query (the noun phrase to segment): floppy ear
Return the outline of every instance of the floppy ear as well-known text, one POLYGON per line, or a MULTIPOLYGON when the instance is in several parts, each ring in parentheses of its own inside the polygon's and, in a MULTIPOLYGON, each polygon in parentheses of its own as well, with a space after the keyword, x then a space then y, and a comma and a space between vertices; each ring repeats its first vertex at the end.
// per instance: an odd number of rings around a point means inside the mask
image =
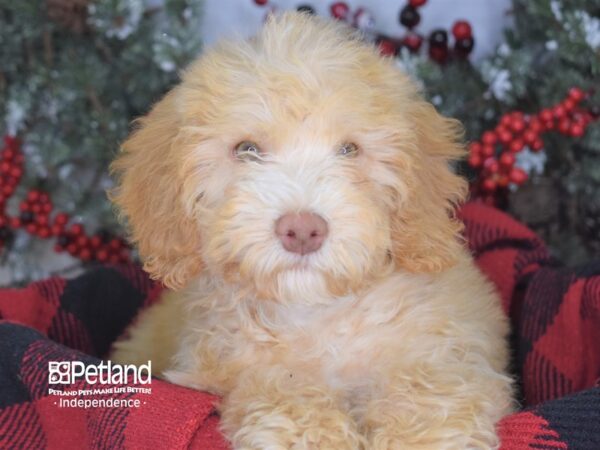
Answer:
POLYGON ((405 200, 392 219, 392 252, 394 259, 398 265, 412 272, 438 272, 454 264, 464 243, 461 234, 463 225, 455 216, 455 209, 458 203, 463 201, 467 192, 467 184, 465 179, 452 172, 451 161, 462 157, 465 153, 464 148, 460 143, 462 136, 462 127, 458 121, 440 116, 432 105, 421 100, 412 100, 409 120, 413 120, 413 128, 416 132, 416 152, 413 163, 405 180, 407 191, 405 200))
POLYGON ((179 131, 178 114, 176 102, 177 91, 175 89, 156 105, 149 114, 137 121, 138 127, 122 146, 121 153, 111 166, 111 171, 116 175, 117 186, 109 195, 111 199, 118 207, 122 215, 128 219, 132 240, 137 246, 144 263, 144 269, 155 279, 159 279, 167 286, 174 289, 180 288, 193 276, 202 270, 202 263, 200 253, 200 236, 197 224, 186 212, 182 198, 183 181, 179 172, 178 137, 179 131))

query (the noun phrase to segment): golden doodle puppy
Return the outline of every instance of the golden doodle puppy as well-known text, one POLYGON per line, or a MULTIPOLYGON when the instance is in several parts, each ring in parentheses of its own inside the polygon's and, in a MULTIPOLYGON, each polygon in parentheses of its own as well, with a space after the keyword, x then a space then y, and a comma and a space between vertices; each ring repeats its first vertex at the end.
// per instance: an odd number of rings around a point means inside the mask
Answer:
POLYGON ((223 43, 208 51, 183 74, 183 80, 141 120, 112 167, 119 181, 111 196, 128 221, 147 272, 170 288, 159 303, 142 313, 126 339, 117 344, 111 359, 137 364, 152 359, 154 371, 175 383, 221 395, 221 428, 236 449, 489 449, 499 446, 494 424, 512 409, 511 380, 506 374, 508 325, 493 289, 476 268, 460 236, 461 226, 453 211, 466 194, 466 182, 450 170, 449 163, 463 155, 459 123, 442 117, 425 101, 409 78, 343 25, 292 12, 269 20, 257 37, 246 41, 223 43))

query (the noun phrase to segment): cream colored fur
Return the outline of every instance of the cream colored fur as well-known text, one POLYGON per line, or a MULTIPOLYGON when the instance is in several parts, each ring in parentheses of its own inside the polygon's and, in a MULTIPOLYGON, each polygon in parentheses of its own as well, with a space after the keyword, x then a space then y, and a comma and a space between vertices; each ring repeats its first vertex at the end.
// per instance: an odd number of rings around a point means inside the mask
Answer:
POLYGON ((458 123, 442 117, 422 99, 411 81, 343 26, 295 13, 271 19, 254 40, 223 43, 206 53, 184 73, 183 82, 154 107, 125 144, 113 167, 120 181, 112 197, 127 218, 147 271, 173 289, 156 305, 141 314, 127 339, 116 344, 112 360, 139 363, 152 359, 154 371, 179 384, 220 394, 221 427, 236 449, 496 449, 495 423, 512 409, 511 380, 506 374, 508 326, 495 292, 474 265, 460 237, 461 225, 454 217, 454 207, 465 197, 465 181, 451 172, 449 162, 463 155, 458 123), (274 232, 274 222, 285 213, 310 210, 328 221, 329 235, 318 252, 302 256, 285 251, 274 232), (260 161, 240 161, 231 154, 238 141, 255 141, 262 150, 260 161), (343 142, 355 142, 361 151, 353 158, 336 153, 343 142))

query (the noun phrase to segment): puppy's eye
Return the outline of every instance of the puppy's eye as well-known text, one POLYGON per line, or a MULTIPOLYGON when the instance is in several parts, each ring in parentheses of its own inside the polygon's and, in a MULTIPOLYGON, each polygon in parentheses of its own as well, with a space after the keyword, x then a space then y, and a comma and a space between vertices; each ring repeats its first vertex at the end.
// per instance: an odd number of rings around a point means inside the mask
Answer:
POLYGON ((348 157, 354 157, 358 155, 359 149, 358 145, 354 143, 350 142, 344 142, 339 148, 337 153, 341 156, 348 157))
POLYGON ((236 158, 241 160, 258 161, 262 160, 262 153, 258 145, 251 141, 242 141, 233 148, 233 154, 236 158))

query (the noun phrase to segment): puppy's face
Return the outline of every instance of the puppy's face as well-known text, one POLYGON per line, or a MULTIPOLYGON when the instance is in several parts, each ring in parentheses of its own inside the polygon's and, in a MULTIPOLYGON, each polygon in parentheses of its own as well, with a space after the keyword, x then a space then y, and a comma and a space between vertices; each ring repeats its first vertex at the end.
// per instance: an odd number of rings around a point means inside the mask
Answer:
POLYGON ((114 166, 121 179, 113 198, 127 216, 148 272, 176 289, 203 271, 250 289, 255 295, 287 301, 321 301, 359 289, 395 268, 413 271, 438 271, 452 263, 460 247, 457 237, 460 227, 451 215, 454 204, 462 198, 465 184, 448 169, 449 160, 460 155, 455 123, 438 115, 431 106, 421 100, 410 81, 366 44, 362 44, 343 27, 293 13, 270 21, 257 38, 249 42, 225 44, 207 53, 183 75, 183 82, 157 105, 128 140, 114 166))

